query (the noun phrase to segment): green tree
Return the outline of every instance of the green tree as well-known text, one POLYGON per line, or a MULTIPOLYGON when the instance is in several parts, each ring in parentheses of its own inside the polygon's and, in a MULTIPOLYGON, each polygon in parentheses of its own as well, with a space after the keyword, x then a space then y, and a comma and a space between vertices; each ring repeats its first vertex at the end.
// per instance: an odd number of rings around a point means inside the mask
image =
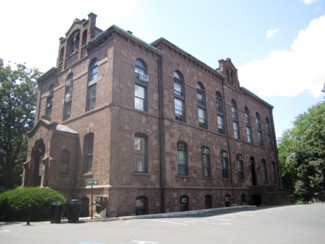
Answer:
POLYGON ((4 66, 3 60, 0 59, 0 187, 6 189, 12 188, 19 183, 22 166, 23 162, 26 160, 27 144, 27 133, 32 129, 36 102, 36 79, 42 74, 36 69, 28 69, 24 64, 17 64, 14 69, 9 65, 4 66))
POLYGON ((297 117, 294 123, 294 127, 290 130, 286 131, 280 141, 279 148, 279 158, 282 172, 283 184, 294 196, 298 200, 310 201, 314 197, 315 193, 324 192, 325 188, 325 128, 325 102, 322 102, 312 107, 306 112, 297 117))

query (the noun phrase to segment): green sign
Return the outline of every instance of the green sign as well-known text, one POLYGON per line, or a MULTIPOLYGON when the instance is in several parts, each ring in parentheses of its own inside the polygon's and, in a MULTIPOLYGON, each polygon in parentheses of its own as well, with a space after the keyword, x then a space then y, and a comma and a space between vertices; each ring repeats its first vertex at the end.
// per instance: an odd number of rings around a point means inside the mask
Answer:
POLYGON ((85 182, 86 185, 98 185, 98 179, 86 179, 85 182))

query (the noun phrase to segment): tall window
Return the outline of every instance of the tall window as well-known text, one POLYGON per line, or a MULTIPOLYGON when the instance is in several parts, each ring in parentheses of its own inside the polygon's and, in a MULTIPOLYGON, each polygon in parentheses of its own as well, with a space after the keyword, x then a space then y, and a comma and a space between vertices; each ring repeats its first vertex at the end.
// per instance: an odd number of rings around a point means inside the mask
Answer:
POLYGON ((273 149, 272 136, 272 132, 270 122, 268 118, 266 118, 266 124, 267 136, 267 140, 269 149, 273 149))
POLYGON ((91 109, 95 108, 96 104, 96 95, 98 72, 98 61, 97 59, 93 59, 90 64, 89 67, 88 79, 87 96, 87 110, 91 110, 91 109))
POLYGON ((240 180, 244 180, 245 176, 244 178, 244 166, 242 156, 243 155, 239 154, 237 156, 237 163, 238 173, 238 177, 240 180))
POLYGON ((276 184, 277 182, 277 175, 276 171, 277 173, 276 169, 276 165, 274 161, 272 161, 271 165, 272 163, 272 169, 273 183, 276 184))
POLYGON ((235 139, 240 139, 240 131, 239 126, 238 111, 236 103, 234 100, 232 100, 231 105, 232 105, 231 109, 232 111, 233 127, 233 134, 235 139))
POLYGON ((92 133, 90 133, 85 136, 84 148, 85 162, 85 172, 92 172, 93 164, 93 156, 94 146, 93 148, 94 142, 94 134, 92 133))
POLYGON ((134 169, 136 173, 146 173, 147 171, 147 136, 143 134, 139 133, 136 133, 134 139, 134 169))
POLYGON ((68 55, 72 54, 77 51, 79 47, 80 37, 80 33, 81 32, 77 31, 75 32, 70 36, 68 44, 68 55))
POLYGON ((250 116, 249 110, 246 106, 245 109, 245 117, 246 133, 246 138, 248 143, 252 143, 252 131, 251 127, 250 116))
POLYGON ((196 88, 197 88, 197 92, 198 110, 198 115, 199 125, 201 128, 205 128, 209 127, 207 125, 206 106, 206 102, 205 91, 203 85, 199 82, 198 81, 196 88))
POLYGON ((216 100, 217 118, 217 125, 219 133, 225 133, 224 122, 224 115, 223 102, 221 94, 218 92, 216 92, 216 100))
POLYGON ((64 119, 68 119, 71 115, 72 100, 73 86, 73 73, 70 73, 67 78, 65 86, 65 90, 64 105, 64 112, 63 117, 64 119))
POLYGON ((267 182, 268 180, 267 171, 267 167, 265 159, 263 159, 261 160, 262 172, 263 182, 267 182))
POLYGON ((135 103, 135 108, 139 110, 146 111, 147 111, 147 90, 148 84, 147 67, 145 63, 141 60, 137 59, 135 63, 135 77, 136 75, 135 84, 135 91, 134 95, 135 103))
POLYGON ((45 115, 48 120, 51 120, 52 118, 53 101, 54 93, 54 86, 53 84, 51 85, 50 86, 48 90, 48 94, 46 102, 46 110, 45 115))
POLYGON ((223 150, 222 152, 221 150, 221 155, 222 171, 222 177, 225 178, 229 178, 229 171, 228 160, 228 156, 227 152, 223 150))
POLYGON ((263 141, 262 130, 261 122, 260 118, 259 113, 256 113, 256 123, 257 129, 258 141, 259 145, 263 145, 263 141))
POLYGON ((210 157, 210 151, 208 147, 202 147, 201 150, 202 165, 203 171, 203 176, 206 177, 210 177, 211 175, 210 157))
POLYGON ((177 142, 177 157, 178 171, 178 175, 183 175, 181 176, 188 175, 187 155, 187 146, 185 142, 177 142))
POLYGON ((175 112, 175 117, 177 120, 185 122, 185 95, 184 82, 182 74, 178 71, 175 71, 174 74, 174 92, 175 112))
POLYGON ((69 172, 69 165, 70 155, 68 150, 62 150, 61 155, 61 159, 60 168, 59 170, 60 174, 68 174, 69 172))

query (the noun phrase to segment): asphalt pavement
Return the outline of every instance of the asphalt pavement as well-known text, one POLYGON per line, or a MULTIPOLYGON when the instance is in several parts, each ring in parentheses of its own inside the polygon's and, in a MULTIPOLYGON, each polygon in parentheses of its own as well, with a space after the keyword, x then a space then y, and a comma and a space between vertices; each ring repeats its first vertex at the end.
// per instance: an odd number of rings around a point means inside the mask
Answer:
POLYGON ((147 244, 186 243, 190 244, 221 243, 247 243, 251 244, 272 243, 294 244, 305 243, 321 244, 325 243, 325 204, 318 204, 294 205, 271 207, 236 207, 178 213, 144 216, 132 216, 110 219, 81 219, 80 223, 68 223, 64 221, 59 224, 47 222, 31 222, 29 226, 22 222, 12 222, 8 223, 0 222, 0 244, 23 243, 50 243, 101 244, 107 243, 112 244, 122 244, 133 243, 147 244))

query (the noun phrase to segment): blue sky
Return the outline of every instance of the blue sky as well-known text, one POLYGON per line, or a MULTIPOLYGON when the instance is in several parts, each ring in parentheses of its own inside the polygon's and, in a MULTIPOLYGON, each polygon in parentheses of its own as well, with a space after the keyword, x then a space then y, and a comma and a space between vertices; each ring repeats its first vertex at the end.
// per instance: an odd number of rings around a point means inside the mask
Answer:
POLYGON ((278 139, 285 130, 292 128, 295 118, 317 102, 324 101, 324 96, 321 92, 325 79, 325 0, 117 0, 113 1, 109 0, 58 0, 54 1, 34 0, 13 0, 2 2, 0 10, 0 58, 13 62, 24 63, 29 67, 36 67, 45 72, 56 65, 59 37, 63 37, 75 18, 87 19, 90 12, 97 14, 97 26, 104 30, 114 24, 126 30, 131 30, 135 36, 149 43, 161 37, 165 38, 213 68, 218 68, 218 60, 230 57, 237 68, 241 85, 250 90, 274 106, 274 115, 276 132, 278 139))

